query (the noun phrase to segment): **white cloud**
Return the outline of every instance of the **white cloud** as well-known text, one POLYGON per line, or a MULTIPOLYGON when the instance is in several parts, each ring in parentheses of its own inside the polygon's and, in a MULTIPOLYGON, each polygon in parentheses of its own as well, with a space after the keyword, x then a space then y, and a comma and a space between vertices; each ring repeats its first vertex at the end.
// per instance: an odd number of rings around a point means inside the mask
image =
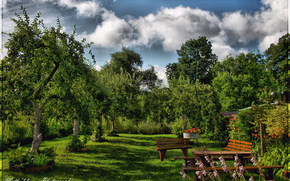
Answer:
POLYGON ((261 9, 255 13, 251 14, 243 13, 240 11, 228 13, 224 13, 221 20, 211 12, 198 9, 192 9, 188 7, 179 6, 174 8, 162 8, 155 14, 148 14, 147 16, 134 19, 130 18, 127 20, 121 19, 112 12, 102 8, 103 12, 102 16, 104 21, 96 27, 95 31, 91 34, 84 33, 80 36, 86 37, 89 42, 93 41, 95 46, 109 48, 118 48, 122 46, 145 46, 150 47, 155 43, 161 44, 164 50, 174 52, 184 43, 191 38, 196 39, 200 36, 206 36, 212 43, 213 53, 217 54, 220 60, 226 57, 229 53, 234 56, 241 52, 245 52, 245 48, 233 48, 237 44, 246 46, 257 39, 260 43, 259 48, 263 51, 267 45, 266 44, 276 38, 278 40, 279 36, 286 33, 286 14, 287 8, 284 0, 273 1, 267 0, 262 1, 266 7, 261 9))
POLYGON ((166 72, 166 68, 164 67, 162 67, 158 65, 153 65, 155 70, 157 73, 158 80, 159 79, 163 80, 162 81, 162 83, 165 87, 169 87, 167 79, 165 72, 166 72))
POLYGON ((102 8, 100 7, 99 3, 97 3, 93 1, 86 1, 78 2, 74 0, 55 0, 57 1, 49 0, 39 0, 37 1, 46 2, 53 2, 59 5, 60 6, 70 8, 76 8, 77 12, 78 15, 80 16, 89 17, 93 17, 99 14, 100 13, 102 8))
POLYGON ((169 51, 175 51, 180 47, 182 43, 191 38, 198 38, 198 36, 205 36, 209 37, 216 36, 220 32, 219 23, 220 19, 213 14, 209 12, 198 9, 193 9, 186 7, 179 6, 175 8, 163 8, 155 14, 150 14, 145 17, 141 17, 138 19, 133 19, 129 21, 137 30, 139 33, 139 37, 135 43, 138 44, 145 45, 149 47, 155 42, 159 41, 162 43, 164 50, 169 51))
POLYGON ((205 36, 210 37, 215 36, 220 32, 219 23, 220 19, 210 12, 197 9, 192 9, 180 6, 175 8, 163 8, 156 14, 150 14, 144 17, 140 17, 137 19, 130 19, 126 21, 115 16, 114 13, 103 8, 104 12, 102 16, 104 20, 100 25, 98 25, 93 33, 88 35, 85 33, 81 35, 84 36, 90 41, 94 42, 96 46, 105 47, 113 47, 115 48, 123 45, 128 46, 135 46, 144 45, 148 47, 151 47, 153 43, 161 42, 165 51, 176 51, 181 45, 183 43, 190 38, 198 38, 198 36, 205 36))
POLYGON ((126 45, 132 41, 133 31, 134 31, 130 24, 123 19, 116 17, 114 13, 110 11, 104 9, 104 14, 103 12, 102 17, 104 20, 100 25, 96 27, 95 31, 91 34, 87 35, 85 31, 81 36, 86 38, 90 42, 94 42, 94 45, 97 46, 103 47, 118 48, 122 46, 122 45, 126 45))
POLYGON ((269 48, 272 43, 277 44, 280 37, 281 37, 286 33, 282 32, 279 32, 273 35, 266 36, 259 44, 259 49, 263 52, 269 48))
POLYGON ((278 0, 274 1, 270 0, 262 0, 262 2, 266 7, 262 7, 260 11, 258 11, 253 14, 246 14, 248 13, 243 14, 239 11, 232 13, 224 13, 222 20, 222 28, 233 45, 235 43, 234 41, 240 42, 246 44, 253 40, 258 39, 259 41, 263 40, 266 36, 273 36, 279 32, 282 34, 286 34, 287 30, 287 5, 287 1, 283 0, 278 0))
POLYGON ((97 64, 93 66, 95 67, 94 68, 99 71, 101 70, 101 66, 97 64))

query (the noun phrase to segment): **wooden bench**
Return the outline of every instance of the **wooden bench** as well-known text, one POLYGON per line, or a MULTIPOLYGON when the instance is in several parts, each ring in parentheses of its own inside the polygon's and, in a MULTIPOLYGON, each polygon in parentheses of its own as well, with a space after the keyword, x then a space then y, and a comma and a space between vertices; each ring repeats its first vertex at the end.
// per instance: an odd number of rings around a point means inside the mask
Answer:
POLYGON ((222 148, 225 150, 232 151, 248 151, 250 152, 252 147, 252 143, 250 142, 248 142, 236 140, 229 139, 229 140, 228 144, 226 148, 222 148))
MULTIPOLYGON (((273 169, 278 168, 284 168, 284 166, 278 165, 276 166, 260 166, 261 169, 267 169, 268 173, 268 175, 267 176, 264 172, 265 178, 267 180, 272 180, 274 179, 273 174, 273 169)), ((244 169, 249 172, 255 172, 259 174, 259 167, 257 166, 248 166, 244 167, 244 169)), ((222 168, 223 167, 214 167, 216 168, 210 167, 206 167, 206 170, 211 171, 217 170, 215 171, 220 172, 224 172, 222 168)), ((183 171, 200 171, 200 168, 198 167, 185 167, 184 166, 183 171)), ((228 167, 229 170, 233 170, 231 171, 238 169, 235 167, 228 167)), ((195 179, 193 180, 197 181, 198 177, 195 173, 195 179)), ((209 175, 206 179, 205 177, 205 181, 210 179, 209 175)))
POLYGON ((160 161, 163 161, 163 159, 167 150, 176 149, 181 149, 184 156, 187 157, 188 153, 188 149, 193 147, 189 146, 189 139, 181 138, 177 138, 175 139, 158 139, 156 140, 157 148, 154 149, 159 151, 160 159, 160 161))
MULTIPOLYGON (((226 148, 222 148, 225 150, 232 151, 238 151, 242 150, 243 151, 247 151, 251 152, 252 147, 252 143, 250 142, 248 142, 236 140, 229 139, 229 140, 228 144, 226 148)), ((245 164, 247 159, 251 159, 253 157, 249 156, 244 157, 245 161, 244 160, 245 164)))

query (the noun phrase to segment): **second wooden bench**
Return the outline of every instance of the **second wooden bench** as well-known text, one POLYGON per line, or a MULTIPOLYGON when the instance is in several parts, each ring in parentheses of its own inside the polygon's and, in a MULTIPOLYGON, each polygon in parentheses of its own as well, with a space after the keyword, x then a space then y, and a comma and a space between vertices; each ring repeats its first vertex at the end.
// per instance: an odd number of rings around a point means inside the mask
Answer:
POLYGON ((163 161, 164 156, 167 150, 176 149, 181 149, 184 156, 187 157, 188 153, 188 149, 193 147, 189 146, 189 139, 181 138, 177 138, 175 139, 158 139, 156 140, 157 148, 154 149, 159 151, 160 159, 160 161, 163 161))
POLYGON ((248 151, 250 152, 252 147, 252 143, 250 142, 241 141, 237 140, 229 139, 229 140, 228 144, 226 148, 222 148, 225 150, 232 151, 240 151, 240 150, 244 151, 248 151))

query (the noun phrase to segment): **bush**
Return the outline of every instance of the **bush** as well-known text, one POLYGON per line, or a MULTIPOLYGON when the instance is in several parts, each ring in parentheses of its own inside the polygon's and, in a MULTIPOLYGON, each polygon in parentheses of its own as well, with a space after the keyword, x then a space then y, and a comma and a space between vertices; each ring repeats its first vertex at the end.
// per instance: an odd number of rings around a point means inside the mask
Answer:
POLYGON ((45 166, 50 163, 49 162, 53 161, 56 155, 53 147, 51 148, 46 148, 43 150, 36 151, 35 153, 29 153, 29 152, 23 155, 22 152, 22 148, 19 143, 18 146, 16 149, 10 151, 7 155, 9 162, 8 162, 10 166, 15 167, 22 167, 41 166, 45 166))
POLYGON ((136 134, 137 134, 137 128, 136 121, 130 120, 132 119, 121 118, 119 118, 123 120, 120 121, 120 125, 117 126, 117 125, 116 123, 116 127, 118 127, 118 129, 120 133, 136 134))
POLYGON ((213 132, 209 130, 204 131, 206 132, 206 137, 213 140, 224 141, 225 141, 225 139, 229 137, 229 136, 226 124, 226 118, 222 117, 222 115, 220 115, 220 117, 216 120, 216 124, 214 128, 214 131, 213 132))
POLYGON ((66 147, 66 149, 72 150, 72 151, 76 152, 80 152, 82 148, 83 149, 84 148, 86 143, 87 143, 88 137, 89 136, 85 136, 83 141, 82 141, 78 138, 77 140, 72 134, 71 137, 70 136, 69 141, 66 147))
POLYGON ((176 135, 177 135, 178 138, 183 138, 182 123, 182 119, 180 118, 176 120, 173 124, 172 129, 172 133, 176 135))
POLYGON ((250 123, 254 121, 252 117, 251 116, 252 112, 251 109, 248 109, 240 112, 239 112, 238 116, 238 120, 237 125, 239 129, 240 133, 239 135, 241 140, 246 141, 252 141, 252 136, 251 136, 253 133, 253 129, 254 125, 250 123))
POLYGON ((33 141, 33 127, 29 122, 28 120, 24 119, 20 120, 16 120, 13 122, 4 121, 2 126, 4 127, 2 135, 3 136, 1 140, 3 143, 3 149, 10 148, 15 148, 19 142, 22 145, 28 141, 31 142, 32 139, 33 141))
POLYGON ((64 137, 72 134, 73 132, 73 122, 68 120, 64 120, 62 123, 62 125, 59 131, 59 132, 62 138, 63 137, 64 137))

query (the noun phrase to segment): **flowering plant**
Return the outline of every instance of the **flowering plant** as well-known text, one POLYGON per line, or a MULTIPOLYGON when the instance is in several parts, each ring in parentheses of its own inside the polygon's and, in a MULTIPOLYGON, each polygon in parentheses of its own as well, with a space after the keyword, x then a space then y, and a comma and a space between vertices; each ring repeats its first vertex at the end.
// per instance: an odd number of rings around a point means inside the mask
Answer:
POLYGON ((200 133, 201 132, 200 129, 192 128, 190 129, 188 129, 183 132, 187 133, 200 133))

